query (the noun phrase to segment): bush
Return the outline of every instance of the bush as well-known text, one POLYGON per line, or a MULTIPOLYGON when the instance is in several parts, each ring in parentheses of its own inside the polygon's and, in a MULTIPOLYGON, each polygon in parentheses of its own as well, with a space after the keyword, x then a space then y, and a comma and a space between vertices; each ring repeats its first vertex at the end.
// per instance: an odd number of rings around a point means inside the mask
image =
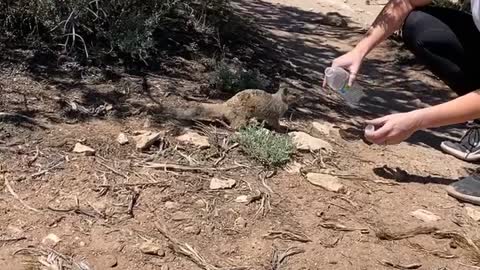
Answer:
POLYGON ((8 40, 16 42, 22 41, 34 48, 39 43, 53 49, 68 52, 79 52, 86 57, 94 55, 125 55, 144 61, 159 52, 158 48, 178 50, 191 46, 195 47, 197 41, 217 43, 215 35, 225 18, 229 13, 229 0, 113 0, 109 1, 91 0, 68 0, 64 1, 46 0, 2 0, 0 4, 0 35, 8 40))
POLYGON ((231 93, 235 93, 245 89, 266 89, 270 83, 268 79, 264 76, 257 70, 245 70, 244 68, 234 65, 229 65, 224 61, 220 61, 216 66, 211 76, 210 83, 218 90, 231 93))
POLYGON ((238 135, 235 137, 235 141, 239 144, 244 152, 250 157, 260 162, 263 166, 274 167, 283 165, 288 162, 295 149, 291 138, 287 135, 281 134, 277 134, 259 125, 250 125, 240 130, 238 135))

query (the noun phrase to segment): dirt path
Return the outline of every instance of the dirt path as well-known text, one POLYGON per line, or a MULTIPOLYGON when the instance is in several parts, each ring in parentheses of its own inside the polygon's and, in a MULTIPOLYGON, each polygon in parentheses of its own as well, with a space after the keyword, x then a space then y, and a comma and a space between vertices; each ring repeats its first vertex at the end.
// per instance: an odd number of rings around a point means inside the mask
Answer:
POLYGON ((166 98, 171 88, 188 90, 190 83, 185 80, 154 77, 148 98, 135 96, 137 90, 128 88, 130 95, 115 100, 119 86, 39 82, 22 73, 3 74, 0 79, 11 106, 32 106, 48 112, 70 92, 98 103, 108 117, 101 119, 94 118, 69 124, 54 124, 48 131, 32 126, 2 126, 0 130, 0 181, 6 184, 0 196, 0 246, 0 264, 2 269, 40 269, 19 262, 45 260, 52 249, 63 255, 50 256, 50 266, 56 260, 85 262, 93 269, 227 269, 235 266, 250 269, 393 269, 391 265, 404 269, 472 269, 461 265, 472 265, 470 254, 462 243, 452 243, 452 236, 442 239, 431 230, 460 232, 473 239, 480 239, 478 224, 467 213, 467 206, 447 196, 443 187, 475 167, 439 152, 439 143, 448 137, 458 135, 458 130, 454 129, 421 132, 408 141, 397 146, 369 146, 360 139, 363 118, 439 103, 451 95, 446 87, 421 68, 398 63, 398 45, 388 42, 375 51, 365 64, 363 82, 369 96, 358 110, 348 109, 321 89, 322 71, 334 57, 348 50, 362 36, 362 28, 381 7, 352 1, 239 1, 238 9, 254 18, 272 34, 270 38, 285 55, 284 61, 296 70, 287 78, 294 90, 302 95, 302 100, 294 106, 284 124, 298 126, 319 120, 329 131, 319 136, 332 145, 333 151, 297 154, 294 159, 303 166, 302 172, 318 172, 339 176, 344 192, 333 192, 311 185, 300 172, 280 170, 270 178, 262 178, 262 169, 235 148, 217 164, 221 168, 238 166, 231 170, 202 170, 195 172, 160 170, 144 167, 142 161, 190 164, 202 167, 212 167, 216 158, 213 147, 202 149, 180 142, 177 136, 185 132, 184 128, 167 122, 144 127, 145 116, 132 113, 153 100, 166 98), (150 151, 138 152, 132 140, 137 130, 161 131, 162 139, 150 151), (385 231, 402 232, 421 227, 431 231, 397 240, 385 240, 385 231), (213 177, 236 180, 235 187, 220 190, 211 189, 210 182, 213 177), (420 209, 434 213, 440 220, 425 223, 410 214, 420 209), (79 142, 96 149, 95 157, 72 153, 73 146, 79 142), (115 140, 120 132, 126 133, 132 142, 120 146, 115 140), (41 212, 28 210, 12 193, 8 186, 27 204, 41 212), (159 231, 158 224, 167 228, 171 242, 159 231), (11 256, 16 250, 28 248, 24 257, 11 256), (115 115, 100 101, 114 104, 115 115), (288 250, 294 252, 281 261, 278 256, 289 255, 288 250), (245 204, 243 195, 254 200, 245 204), (146 252, 145 243, 150 243, 150 251, 146 252), (324 15, 337 10, 339 15, 324 15), (188 246, 192 247, 201 257, 196 256, 188 246), (360 13, 361 17, 349 17, 360 13))

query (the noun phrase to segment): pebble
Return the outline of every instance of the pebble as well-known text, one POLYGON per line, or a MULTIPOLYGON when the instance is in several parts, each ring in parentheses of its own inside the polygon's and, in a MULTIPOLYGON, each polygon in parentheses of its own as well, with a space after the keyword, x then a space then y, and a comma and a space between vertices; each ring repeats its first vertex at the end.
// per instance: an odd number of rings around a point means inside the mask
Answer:
POLYGON ((166 201, 168 202, 165 202, 165 208, 170 209, 175 209, 179 207, 179 204, 175 202, 170 201, 166 201))
POLYGON ((235 220, 234 225, 234 227, 237 229, 242 229, 246 227, 247 226, 247 222, 243 217, 239 217, 235 220))
POLYGON ((154 243, 149 241, 150 242, 145 242, 141 244, 139 248, 142 253, 150 255, 164 256, 165 254, 165 252, 160 245, 154 243))
POLYGON ((197 199, 199 200, 195 201, 194 206, 197 208, 202 209, 206 207, 206 202, 202 199, 197 199))
POLYGON ((92 148, 88 146, 84 145, 80 143, 76 143, 73 150, 74 153, 83 153, 84 155, 89 156, 94 155, 96 151, 92 148))
POLYGON ((224 180, 215 177, 211 179, 210 184, 210 188, 211 190, 228 189, 232 188, 235 186, 236 182, 234 179, 228 179, 224 180))
POLYGON ((176 211, 178 212, 173 213, 171 217, 172 220, 175 221, 181 221, 189 219, 189 215, 187 213, 180 211, 176 211))
POLYGON ((104 263, 106 267, 113 268, 117 266, 118 264, 117 258, 115 256, 111 255, 108 255, 104 257, 104 263))
POLYGON ((51 233, 42 239, 42 244, 50 246, 54 246, 59 242, 62 240, 56 235, 52 233, 51 233))
POLYGON ((195 226, 188 226, 184 228, 184 231, 189 234, 192 234, 197 235, 201 233, 201 229, 195 226))
POLYGON ((120 133, 117 137, 117 141, 120 145, 124 145, 128 143, 129 141, 127 135, 123 133, 120 133))
POLYGON ((308 181, 312 184, 323 188, 329 191, 340 193, 345 193, 346 189, 342 183, 341 185, 340 179, 339 181, 338 177, 327 174, 317 173, 308 173, 306 176, 308 181))
POLYGON ((235 202, 240 203, 247 203, 249 198, 247 195, 242 195, 238 196, 235 200, 235 202))
POLYGON ((434 222, 440 220, 441 218, 433 213, 429 211, 423 209, 419 209, 409 213, 414 217, 425 222, 434 222))

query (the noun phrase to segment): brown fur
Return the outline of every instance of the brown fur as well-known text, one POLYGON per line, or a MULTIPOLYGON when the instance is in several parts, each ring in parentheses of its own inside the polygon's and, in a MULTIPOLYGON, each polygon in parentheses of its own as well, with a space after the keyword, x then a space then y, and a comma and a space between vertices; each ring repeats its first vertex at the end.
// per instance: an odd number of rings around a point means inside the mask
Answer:
POLYGON ((288 109, 287 92, 286 88, 280 88, 280 90, 273 95, 262 90, 254 89, 249 89, 241 91, 231 98, 223 103, 219 104, 215 104, 201 103, 196 106, 182 110, 176 110, 175 114, 177 118, 186 119, 209 120, 219 119, 228 121, 232 128, 237 129, 243 127, 253 118, 259 121, 265 121, 265 123, 275 129, 280 129, 279 120, 288 109))

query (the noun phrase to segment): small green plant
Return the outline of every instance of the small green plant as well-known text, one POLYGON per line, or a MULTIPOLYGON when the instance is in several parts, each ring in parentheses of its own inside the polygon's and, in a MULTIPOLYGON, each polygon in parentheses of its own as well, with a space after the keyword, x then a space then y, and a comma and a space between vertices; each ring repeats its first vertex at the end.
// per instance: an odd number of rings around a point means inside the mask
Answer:
POLYGON ((239 144, 244 152, 250 157, 262 163, 262 165, 270 167, 277 167, 286 164, 290 159, 295 149, 291 139, 288 135, 278 134, 267 129, 260 125, 250 125, 240 130, 239 134, 235 137, 235 141, 239 144))
POLYGON ((234 65, 230 65, 224 62, 225 61, 220 61, 216 66, 214 71, 212 73, 211 80, 211 84, 221 91, 226 92, 235 93, 245 89, 264 89, 268 86, 269 82, 258 70, 246 70, 240 67, 234 65))

